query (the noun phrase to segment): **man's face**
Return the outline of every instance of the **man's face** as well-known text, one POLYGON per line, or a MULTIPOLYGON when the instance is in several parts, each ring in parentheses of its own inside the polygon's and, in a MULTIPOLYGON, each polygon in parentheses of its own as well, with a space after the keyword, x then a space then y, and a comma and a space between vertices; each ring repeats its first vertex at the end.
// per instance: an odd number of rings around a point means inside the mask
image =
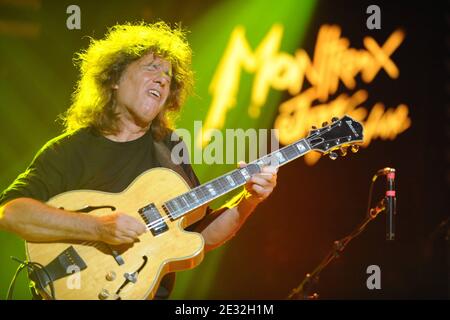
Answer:
POLYGON ((116 90, 116 103, 118 110, 122 116, 132 121, 139 126, 144 127, 148 126, 162 109, 169 95, 172 72, 171 63, 150 53, 129 64, 121 76, 119 82, 112 87, 116 90))

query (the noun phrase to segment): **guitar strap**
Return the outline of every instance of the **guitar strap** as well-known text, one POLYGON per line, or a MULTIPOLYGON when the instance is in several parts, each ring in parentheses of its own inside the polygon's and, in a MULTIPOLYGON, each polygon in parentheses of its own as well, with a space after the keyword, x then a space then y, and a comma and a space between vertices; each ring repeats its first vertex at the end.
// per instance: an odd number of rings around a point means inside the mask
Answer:
MULTIPOLYGON (((194 181, 192 181, 190 177, 188 177, 181 164, 179 165, 175 164, 172 160, 171 155, 171 151, 167 145, 164 141, 159 141, 153 140, 154 145, 154 149, 156 153, 156 158, 161 166, 172 170, 180 175, 188 184, 192 189, 196 186, 194 181)), ((156 300, 163 300, 167 299, 172 291, 174 286, 176 274, 174 273, 169 273, 164 276, 162 280, 154 298, 156 300)), ((185 143, 180 137, 178 142, 183 144, 183 152, 187 152, 187 148, 185 143)))
MULTIPOLYGON (((158 141, 154 140, 154 147, 156 153, 156 157, 161 166, 172 170, 179 174, 188 184, 191 189, 195 187, 194 183, 190 177, 188 177, 181 164, 179 165, 175 164, 172 160, 171 155, 171 151, 167 145, 162 141, 158 141)), ((179 139, 179 143, 183 143, 183 152, 187 152, 187 147, 183 140, 179 139)))

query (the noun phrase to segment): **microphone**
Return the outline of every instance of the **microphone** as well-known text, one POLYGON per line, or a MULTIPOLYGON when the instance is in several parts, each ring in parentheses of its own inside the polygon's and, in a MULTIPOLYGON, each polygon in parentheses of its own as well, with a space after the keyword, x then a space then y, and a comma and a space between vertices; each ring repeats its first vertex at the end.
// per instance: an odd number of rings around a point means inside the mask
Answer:
POLYGON ((386 240, 395 240, 395 225, 396 205, 396 201, 395 178, 395 169, 387 167, 388 168, 380 169, 377 173, 377 175, 385 175, 387 179, 386 182, 386 191, 384 200, 385 206, 387 212, 386 231, 386 240))
POLYGON ((393 172, 395 173, 395 169, 388 167, 378 170, 376 176, 384 175, 388 175, 386 174, 393 172))

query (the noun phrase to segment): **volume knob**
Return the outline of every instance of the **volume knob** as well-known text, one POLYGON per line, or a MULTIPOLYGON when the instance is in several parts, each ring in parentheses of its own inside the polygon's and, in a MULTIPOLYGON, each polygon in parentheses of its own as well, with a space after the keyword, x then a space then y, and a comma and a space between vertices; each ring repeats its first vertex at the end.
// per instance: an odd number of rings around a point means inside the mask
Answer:
POLYGON ((113 271, 111 271, 107 273, 106 276, 106 280, 110 281, 114 281, 116 277, 116 273, 113 271))
POLYGON ((102 289, 98 296, 100 300, 104 300, 108 299, 110 295, 108 290, 104 289, 102 289))

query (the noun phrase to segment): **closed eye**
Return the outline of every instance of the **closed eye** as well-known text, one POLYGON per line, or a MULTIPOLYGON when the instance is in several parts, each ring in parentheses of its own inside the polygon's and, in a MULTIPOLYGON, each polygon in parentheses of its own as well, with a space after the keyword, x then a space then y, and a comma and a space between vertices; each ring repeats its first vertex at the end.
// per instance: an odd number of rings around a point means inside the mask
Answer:
POLYGON ((159 70, 163 71, 163 73, 168 77, 169 82, 171 81, 172 77, 172 70, 170 69, 166 71, 161 70, 161 66, 160 64, 156 64, 152 63, 150 64, 144 65, 144 69, 147 70, 151 72, 159 71, 159 70))
POLYGON ((146 69, 153 71, 158 69, 158 65, 152 64, 150 65, 146 65, 146 67, 145 65, 146 69))

